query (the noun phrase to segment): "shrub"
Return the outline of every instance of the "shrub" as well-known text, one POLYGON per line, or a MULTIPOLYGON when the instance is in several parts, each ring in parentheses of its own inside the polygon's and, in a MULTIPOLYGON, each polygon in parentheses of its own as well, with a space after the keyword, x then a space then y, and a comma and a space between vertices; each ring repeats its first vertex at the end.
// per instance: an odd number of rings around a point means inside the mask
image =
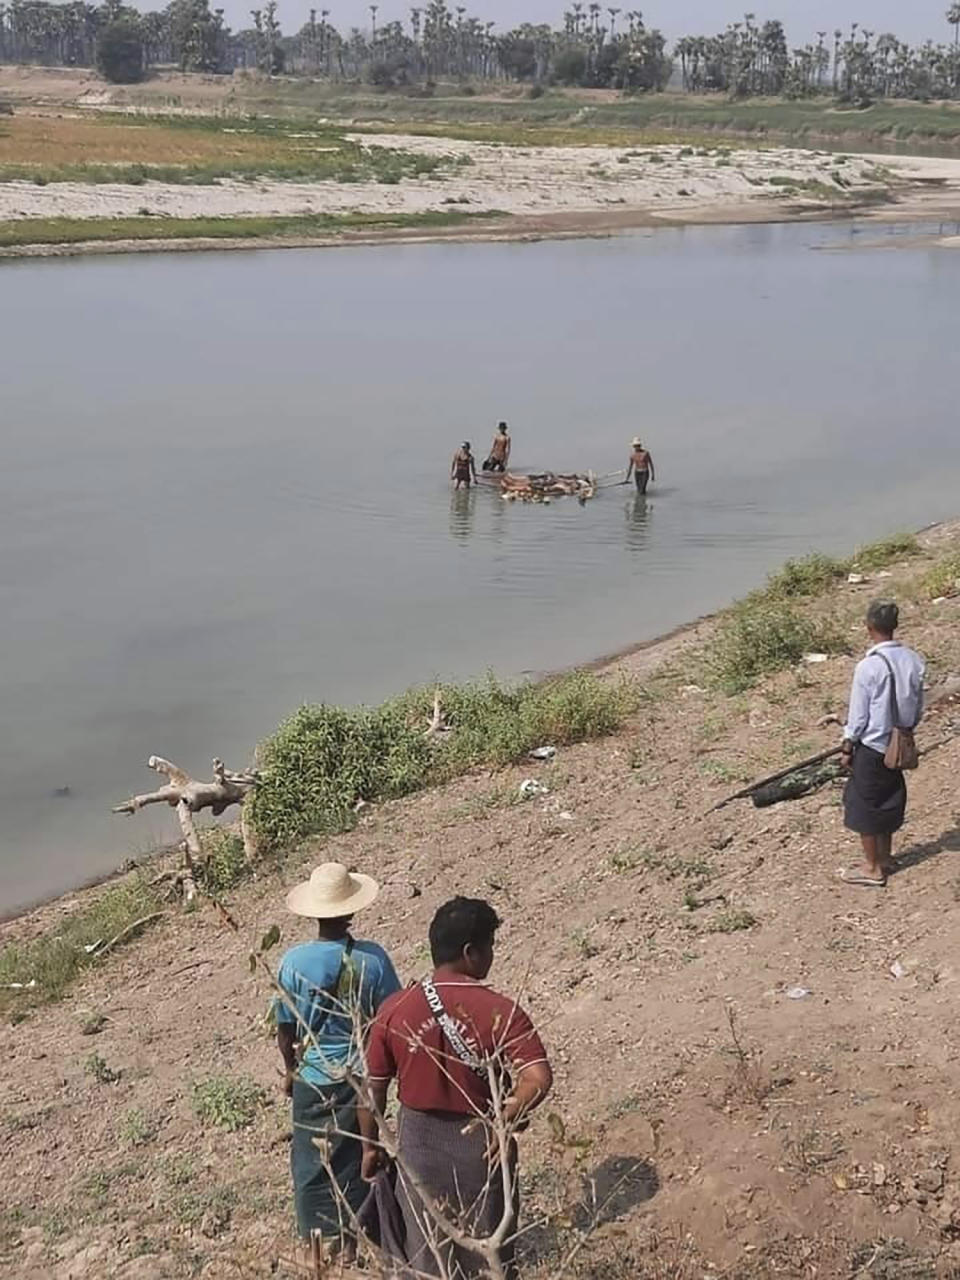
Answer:
POLYGON ((235 1132, 252 1124, 257 1112, 267 1099, 264 1089, 248 1077, 232 1077, 221 1075, 214 1075, 194 1083, 192 1093, 192 1104, 195 1113, 202 1122, 212 1124, 231 1132, 235 1132))
POLYGON ((140 82, 144 75, 144 48, 140 21, 134 18, 122 17, 106 24, 98 35, 96 53, 97 68, 106 79, 112 83, 124 84, 140 82))
POLYGON ((348 829, 353 823, 353 808, 358 799, 370 800, 402 795, 425 784, 431 756, 431 744, 424 735, 423 726, 413 723, 403 702, 391 702, 379 708, 347 709, 323 705, 302 707, 263 746, 260 757, 264 778, 252 801, 252 817, 261 836, 273 847, 288 845, 308 834, 328 834, 348 829))
POLYGON ((527 91, 526 97, 531 100, 537 100, 543 97, 545 92, 544 86, 540 84, 533 84, 527 91))
POLYGON ((249 867, 241 837, 220 827, 214 827, 202 833, 201 842, 205 859, 203 879, 204 888, 214 895, 234 887, 248 875, 249 867))
POLYGON ((559 83, 567 85, 582 85, 586 79, 588 65, 586 52, 578 47, 570 47, 559 54, 554 62, 554 77, 559 83))
POLYGON ((636 702, 632 688, 581 671, 539 684, 505 686, 492 677, 484 682, 439 688, 442 713, 452 732, 439 741, 425 736, 434 697, 433 689, 415 689, 376 708, 303 707, 262 746, 260 756, 263 779, 252 801, 253 821, 265 845, 285 847, 310 834, 330 834, 353 826, 356 801, 396 798, 479 765, 502 766, 518 759, 533 747, 547 743, 561 745, 607 734, 617 729, 636 702))
POLYGON ((731 933, 751 929, 759 923, 755 916, 750 911, 743 909, 732 909, 719 912, 709 927, 709 932, 722 933, 731 933))
POLYGON ((708 666, 714 682, 727 693, 737 693, 749 688, 760 678, 789 666, 798 661, 804 653, 813 650, 840 652, 843 648, 843 636, 832 621, 819 621, 805 617, 791 605, 769 598, 762 593, 756 593, 735 606, 720 622, 708 659, 708 666))
POLYGON ((134 1107, 127 1110, 121 1124, 121 1138, 127 1145, 137 1147, 147 1145, 155 1139, 159 1131, 159 1126, 155 1118, 150 1116, 140 1108, 134 1107))
POLYGON ((814 553, 804 558, 787 561, 782 568, 768 579, 766 594, 772 598, 814 596, 824 591, 849 572, 849 563, 818 553, 814 553))
POLYGON ((853 558, 853 562, 857 568, 868 571, 880 569, 898 560, 919 554, 920 547, 916 536, 910 533, 899 533, 885 539, 858 548, 853 558))
POLYGON ((120 1072, 110 1067, 101 1055, 94 1053, 88 1056, 84 1063, 84 1072, 100 1084, 109 1084, 116 1083, 120 1078, 120 1072))
POLYGON ((925 598, 932 599, 955 595, 960 591, 960 553, 956 553, 937 562, 921 578, 921 588, 925 598))

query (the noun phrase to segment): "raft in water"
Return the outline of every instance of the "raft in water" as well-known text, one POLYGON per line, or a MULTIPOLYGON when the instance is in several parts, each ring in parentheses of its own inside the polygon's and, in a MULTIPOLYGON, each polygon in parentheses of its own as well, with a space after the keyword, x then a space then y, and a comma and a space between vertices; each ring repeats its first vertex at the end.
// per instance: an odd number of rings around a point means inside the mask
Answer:
POLYGON ((574 496, 583 504, 597 493, 597 480, 592 472, 585 474, 562 474, 550 472, 518 475, 509 472, 498 476, 486 474, 485 479, 487 483, 498 484, 504 501, 549 502, 553 497, 574 496))

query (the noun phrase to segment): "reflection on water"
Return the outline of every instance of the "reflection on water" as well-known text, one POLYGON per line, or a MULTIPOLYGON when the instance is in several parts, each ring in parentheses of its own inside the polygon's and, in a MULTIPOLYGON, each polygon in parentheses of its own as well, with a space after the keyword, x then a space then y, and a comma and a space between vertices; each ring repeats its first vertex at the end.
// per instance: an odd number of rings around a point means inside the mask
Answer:
POLYGON ((139 762, 155 751, 202 775, 214 754, 241 767, 262 735, 303 700, 375 701, 416 681, 557 668, 657 634, 750 588, 780 561, 816 547, 837 553, 891 530, 955 514, 960 483, 954 340, 960 254, 927 246, 814 254, 811 249, 850 246, 850 224, 663 230, 608 241, 418 246, 9 263, 0 266, 4 409, 0 482, 0 799, 4 904, 101 872, 177 829, 167 811, 112 819, 109 807, 149 781, 139 762), (615 486, 588 502, 504 503, 496 491, 449 492, 450 442, 483 436, 502 417, 514 428, 520 470, 621 473, 638 425, 668 483, 642 500, 615 486))
POLYGON ((632 552, 644 551, 647 547, 649 539, 648 524, 653 512, 653 503, 650 496, 637 493, 625 504, 626 526, 626 547, 632 552))
POLYGON ((451 493, 449 524, 450 532, 454 538, 460 541, 466 541, 473 531, 476 491, 475 487, 456 490, 451 493))

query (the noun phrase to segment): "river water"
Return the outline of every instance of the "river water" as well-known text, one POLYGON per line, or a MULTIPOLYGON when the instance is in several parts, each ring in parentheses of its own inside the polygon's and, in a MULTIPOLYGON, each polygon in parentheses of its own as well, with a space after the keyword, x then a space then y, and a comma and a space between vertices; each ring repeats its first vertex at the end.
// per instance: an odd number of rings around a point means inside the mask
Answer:
POLYGON ((174 834, 168 810, 113 818, 109 806, 153 782, 143 762, 158 752, 205 776, 215 754, 241 767, 258 739, 303 700, 370 701, 430 678, 544 671, 629 645, 731 600, 791 554, 833 549, 957 513, 960 471, 955 367, 960 253, 912 243, 905 228, 795 225, 665 230, 604 241, 387 247, 5 263, 0 270, 3 429, 0 491, 0 906, 8 909, 96 874, 174 834), (451 495, 447 478, 453 448, 469 437, 481 457, 499 417, 512 423, 515 467, 610 471, 626 462, 630 437, 639 430, 655 456, 658 480, 645 502, 623 487, 605 491, 583 508, 569 499, 544 508, 505 504, 489 491, 451 495))

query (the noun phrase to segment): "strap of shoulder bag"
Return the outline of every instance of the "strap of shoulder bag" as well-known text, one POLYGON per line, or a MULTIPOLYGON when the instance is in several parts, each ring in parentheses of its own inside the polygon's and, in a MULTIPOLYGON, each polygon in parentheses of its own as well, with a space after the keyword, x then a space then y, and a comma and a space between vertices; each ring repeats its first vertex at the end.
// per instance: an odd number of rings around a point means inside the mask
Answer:
POLYGON ((446 1010, 442 999, 431 978, 425 977, 420 984, 428 1006, 443 1035, 460 1062, 481 1079, 487 1080, 487 1072, 484 1064, 479 1061, 467 1045, 454 1021, 446 1010))
POLYGON ((316 1039, 325 1029, 328 1021, 335 1011, 335 1005, 344 967, 353 950, 354 940, 352 936, 348 934, 335 979, 332 984, 321 989, 321 994, 327 997, 328 1002, 323 1011, 322 1017, 318 1026, 310 1026, 311 1033, 316 1039))
POLYGON ((886 667, 890 677, 889 696, 892 724, 896 728, 900 729, 904 728, 899 723, 900 718, 896 690, 896 680, 894 670, 892 665, 885 655, 879 650, 875 650, 875 656, 879 657, 886 667))

